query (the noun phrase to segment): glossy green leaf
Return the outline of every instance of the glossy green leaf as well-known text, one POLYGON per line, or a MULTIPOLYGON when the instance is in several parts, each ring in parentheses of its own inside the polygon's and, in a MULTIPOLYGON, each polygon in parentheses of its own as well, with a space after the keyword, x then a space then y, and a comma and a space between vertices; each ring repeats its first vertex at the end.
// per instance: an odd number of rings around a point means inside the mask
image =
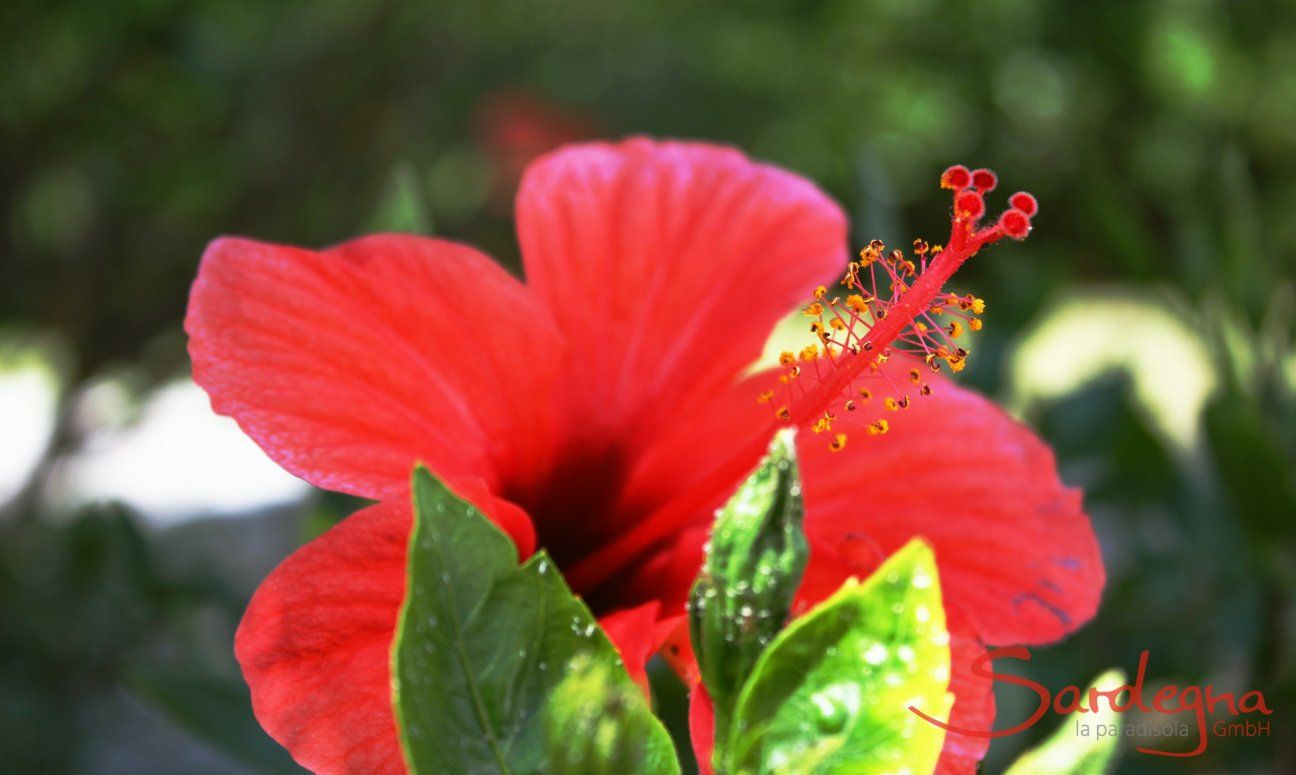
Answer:
POLYGON ((716 747, 723 750, 734 703, 756 660, 784 626, 808 559, 808 547, 802 528, 804 509, 792 431, 777 433, 765 458, 716 515, 706 559, 690 595, 690 626, 692 643, 702 677, 714 706, 717 732, 716 747))
POLYGON ((945 721, 953 698, 947 693, 950 665, 949 642, 933 552, 917 539, 896 553, 862 584, 852 579, 829 599, 783 631, 761 656, 738 700, 729 739, 732 746, 722 754, 727 773, 844 773, 859 774, 893 772, 905 767, 914 772, 931 772, 944 741, 944 730, 913 713, 911 707, 945 721))
MULTIPOLYGON (((1107 700, 1100 700, 1097 709, 1091 709, 1081 722, 1089 728, 1090 735, 1079 735, 1074 727, 1075 722, 1069 715, 1056 730, 1039 745, 1025 752, 1005 771, 1004 775, 1102 775, 1112 768, 1121 735, 1111 734, 1098 735, 1098 728, 1110 728, 1115 724, 1119 730, 1120 718, 1107 700)), ((1112 669, 1097 677, 1089 689, 1109 690, 1126 684, 1128 678, 1121 670, 1112 669)), ((1089 693, 1087 689, 1080 701, 1087 707, 1089 693)))
POLYGON ((679 767, 668 735, 652 713, 639 687, 622 680, 624 672, 612 664, 583 656, 574 660, 568 673, 549 698, 546 713, 547 772, 553 775, 626 775, 630 773, 679 773, 679 767))
POLYGON ((556 748, 545 741, 545 726, 581 717, 573 703, 582 699, 596 709, 619 702, 623 745, 635 745, 642 753, 637 765, 619 772, 673 773, 678 771, 668 734, 655 719, 588 608, 574 596, 549 558, 542 551, 518 568, 513 542, 471 505, 457 498, 424 469, 416 468, 413 480, 415 523, 410 542, 407 592, 393 646, 394 707, 407 761, 413 772, 533 773, 554 771, 547 759, 556 748), (586 686, 599 689, 582 698, 574 697, 568 681, 580 681, 583 674, 586 686), (546 708, 552 695, 562 703, 552 714, 546 708))

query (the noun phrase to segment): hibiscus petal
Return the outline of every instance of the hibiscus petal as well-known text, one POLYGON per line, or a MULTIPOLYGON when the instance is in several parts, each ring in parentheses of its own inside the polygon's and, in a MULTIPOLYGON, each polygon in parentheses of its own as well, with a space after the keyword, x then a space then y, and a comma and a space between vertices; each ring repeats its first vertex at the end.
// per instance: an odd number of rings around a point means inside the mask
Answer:
MULTIPOLYGON (((936 378, 933 395, 914 399, 909 409, 887 414, 891 432, 874 438, 860 433, 839 453, 830 452, 820 436, 804 435, 799 439, 807 509, 806 529, 813 546, 829 547, 854 566, 854 575, 865 576, 884 558, 918 535, 934 545, 946 603, 963 611, 982 642, 996 644, 1051 642, 1074 630, 1095 613, 1105 578, 1101 555, 1078 492, 1060 483, 1051 451, 1031 432, 983 397, 936 378)), ((817 568, 813 549, 807 577, 840 578, 840 570, 817 568)))
POLYGON ((661 644, 662 638, 657 628, 660 605, 656 600, 639 606, 614 612, 601 618, 600 625, 619 652, 628 673, 644 692, 646 697, 650 695, 646 666, 661 644))
POLYGON ((713 775, 712 759, 714 752, 714 728, 715 724, 713 703, 703 683, 699 682, 693 686, 690 695, 689 732, 700 775, 713 775))
POLYGON ((408 507, 398 503, 382 503, 357 512, 286 559, 259 587, 248 608, 235 637, 235 652, 249 686, 256 719, 304 766, 318 773, 403 773, 405 769, 397 737, 391 701, 390 646, 405 587, 405 556, 411 522, 408 507))
MULTIPOLYGON (((283 467, 318 486, 376 499, 405 493, 412 464, 421 460, 455 490, 465 490, 472 479, 491 491, 539 466, 552 418, 540 409, 552 388, 562 350, 557 329, 527 289, 481 252, 454 243, 412 236, 384 235, 360 239, 320 252, 233 238, 218 239, 208 247, 192 292, 186 324, 195 380, 209 392, 215 411, 234 417, 248 434, 283 467), (491 324, 486 317, 498 311, 506 324, 491 324)), ((530 528, 516 507, 491 499, 478 503, 529 551, 530 528)))
POLYGON ((776 167, 755 163, 734 149, 697 143, 657 142, 636 138, 617 144, 568 145, 529 167, 517 199, 518 230, 529 284, 546 300, 561 328, 578 346, 572 347, 572 410, 585 425, 619 430, 622 439, 641 433, 655 434, 664 418, 692 402, 704 403, 757 357, 772 325, 822 280, 843 269, 846 261, 846 220, 840 208, 812 184, 776 167))
MULTIPOLYGON (((992 680, 974 675, 971 670, 972 662, 984 654, 985 649, 970 629, 965 615, 958 608, 948 608, 946 612, 950 634, 951 674, 949 690, 956 698, 947 724, 958 729, 988 731, 993 728, 995 709, 992 680)), ((947 732, 936 772, 939 775, 963 775, 977 772, 977 767, 989 748, 990 738, 947 732)))

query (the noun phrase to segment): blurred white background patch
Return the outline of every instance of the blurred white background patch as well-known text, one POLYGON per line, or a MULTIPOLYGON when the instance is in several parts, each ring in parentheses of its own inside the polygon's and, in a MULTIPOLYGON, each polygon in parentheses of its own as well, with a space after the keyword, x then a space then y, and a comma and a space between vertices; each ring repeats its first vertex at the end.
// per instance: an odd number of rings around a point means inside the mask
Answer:
POLYGON ((1141 294, 1107 289, 1083 289, 1069 293, 1032 326, 1014 349, 1008 363, 1012 410, 1020 415, 1037 401, 1060 398, 1113 371, 1128 374, 1137 403, 1159 433, 1182 450, 1192 448, 1197 442, 1202 411, 1218 383, 1209 349, 1199 334, 1168 304, 1141 294))
MULTIPOLYGON (((138 511, 144 519, 159 526, 199 517, 231 516, 295 502, 305 496, 311 487, 274 464, 229 418, 215 415, 204 392, 187 379, 174 381, 152 393, 132 421, 116 427, 110 422, 91 432, 83 451, 67 462, 60 472, 61 486, 56 489, 71 502, 66 505, 105 500, 119 501, 138 511)), ((111 385, 100 385, 86 397, 89 415, 123 415, 125 401, 111 385)))
POLYGON ((54 368, 38 349, 0 345, 0 503, 8 502, 27 483, 47 446, 55 423, 56 399, 60 381, 54 368))

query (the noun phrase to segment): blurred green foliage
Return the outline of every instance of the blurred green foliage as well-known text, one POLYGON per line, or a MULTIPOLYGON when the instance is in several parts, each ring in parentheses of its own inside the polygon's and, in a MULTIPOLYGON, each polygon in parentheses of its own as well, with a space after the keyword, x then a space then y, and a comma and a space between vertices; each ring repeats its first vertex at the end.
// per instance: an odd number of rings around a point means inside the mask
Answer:
MULTIPOLYGON (((1093 0, 1081 3, 1025 0, 760 0, 744 4, 679 0, 409 3, 332 0, 14 1, 0 12, 0 326, 58 335, 66 343, 65 408, 85 384, 107 372, 129 372, 142 390, 186 371, 179 320, 205 241, 227 231, 314 246, 376 228, 426 229, 482 245, 516 268, 509 204, 519 169, 530 155, 564 139, 642 132, 726 141, 815 178, 852 212, 856 240, 938 238, 946 220, 935 175, 953 161, 994 167, 1008 186, 1031 188, 1044 205, 1029 243, 978 258, 957 281, 992 304, 966 380, 992 393, 1006 393, 1005 352, 1062 297, 1098 283, 1170 300, 1213 353, 1220 382, 1194 449, 1171 449, 1116 375, 1029 415, 1054 446, 1067 481, 1084 487, 1109 563, 1110 582, 1100 617, 1072 640, 1037 652, 1031 674, 1057 687, 1116 665, 1131 671, 1142 648, 1152 649, 1155 679, 1263 688, 1278 708, 1296 705, 1296 410, 1292 340, 1296 300, 1296 4, 1282 0, 1093 0)), ((39 479, 2 513, 3 697, 3 760, 51 770, 76 760, 78 744, 55 723, 96 693, 124 686, 194 730, 193 695, 162 696, 156 676, 171 668, 201 693, 208 673, 235 682, 209 695, 213 709, 240 686, 228 650, 232 625, 256 577, 205 585, 155 561, 178 536, 138 530, 122 511, 67 515, 40 496, 57 464, 85 441, 65 410, 39 479), (205 654, 205 667, 167 662, 149 649, 171 642, 170 656, 205 654), (209 612, 222 626, 193 626, 193 610, 209 612)), ((1281 736, 1212 741, 1210 759, 1237 771, 1296 770, 1293 740, 1281 736)), ((264 770, 264 738, 243 719, 221 729, 249 729, 234 758, 264 770)), ((1029 741, 1025 735, 997 742, 986 769, 996 771, 1029 741)), ((1121 772, 1158 771, 1184 765, 1135 755, 1123 757, 1121 772)), ((1001 696, 1004 719, 1018 706, 1001 696)))

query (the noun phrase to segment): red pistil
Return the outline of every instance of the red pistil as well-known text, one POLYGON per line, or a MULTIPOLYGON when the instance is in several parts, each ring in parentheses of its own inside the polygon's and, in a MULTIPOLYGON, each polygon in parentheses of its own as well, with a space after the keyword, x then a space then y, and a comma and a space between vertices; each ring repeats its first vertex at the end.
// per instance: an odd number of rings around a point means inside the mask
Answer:
MULTIPOLYGON (((960 165, 948 168, 941 176, 941 187, 953 190, 954 208, 950 236, 944 248, 915 240, 912 260, 899 250, 887 252, 881 242, 873 241, 850 266, 842 283, 848 295, 844 300, 820 286, 803 314, 814 319, 809 328, 819 341, 796 354, 788 352, 782 355, 784 401, 764 392, 755 399, 774 407, 770 424, 759 428, 701 483, 569 569, 569 580, 575 588, 592 589, 647 548, 671 535, 681 525, 718 504, 761 457, 773 432, 784 426, 802 426, 820 434, 832 430, 839 408, 860 420, 870 435, 885 434, 890 424, 883 418, 856 410, 874 396, 868 388, 853 389, 853 383, 865 373, 883 375, 879 368, 895 350, 920 355, 933 370, 943 360, 954 372, 962 369, 968 352, 952 343, 967 328, 979 330, 983 300, 941 293, 944 285, 962 264, 983 248, 1005 236, 1022 240, 1030 231, 1030 219, 1038 208, 1035 198, 1023 192, 1012 195, 1011 206, 992 226, 978 226, 985 212, 983 195, 996 188, 997 176, 986 168, 972 172, 960 165), (889 282, 889 292, 880 297, 874 269, 881 268, 889 282), (955 318, 947 324, 937 323, 933 315, 955 318)), ((932 392, 917 368, 908 374, 916 397, 932 392)), ((906 393, 881 401, 890 412, 909 407, 910 395, 906 393)), ((837 452, 846 445, 846 434, 829 432, 827 446, 837 452)))

